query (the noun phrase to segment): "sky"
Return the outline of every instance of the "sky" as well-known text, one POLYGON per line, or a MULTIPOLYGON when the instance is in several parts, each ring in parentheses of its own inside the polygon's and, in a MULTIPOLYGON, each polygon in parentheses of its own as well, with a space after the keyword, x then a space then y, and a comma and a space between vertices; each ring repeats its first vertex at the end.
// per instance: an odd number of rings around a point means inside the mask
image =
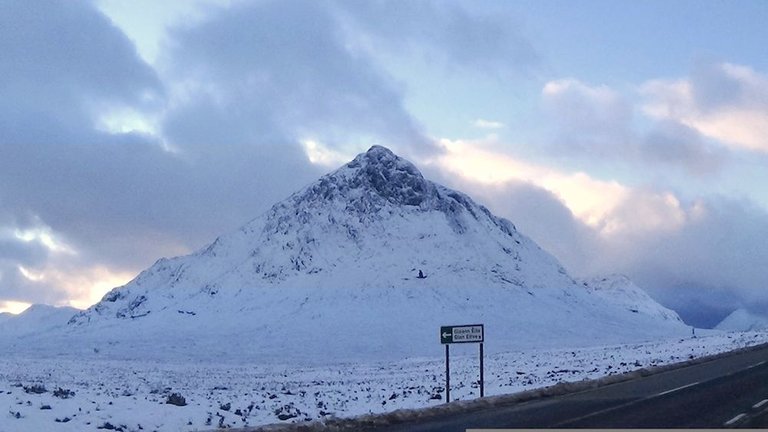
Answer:
POLYGON ((160 258, 189 253, 258 216, 272 205, 377 143, 414 162, 428 178, 465 192, 511 222, 557 257, 576 278, 622 272, 694 326, 712 326, 737 307, 768 315, 768 55, 768 5, 763 1, 475 1, 117 0, 0 0, 0 311, 18 312, 34 302, 86 308, 160 258))

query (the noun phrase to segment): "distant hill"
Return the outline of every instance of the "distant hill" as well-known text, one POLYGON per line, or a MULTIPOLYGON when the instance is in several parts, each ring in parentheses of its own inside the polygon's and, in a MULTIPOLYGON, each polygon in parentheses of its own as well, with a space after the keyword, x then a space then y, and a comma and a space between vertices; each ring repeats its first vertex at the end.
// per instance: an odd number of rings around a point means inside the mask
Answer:
POLYGON ((652 298, 625 275, 614 274, 606 276, 580 280, 580 283, 587 288, 590 292, 608 302, 634 313, 646 315, 662 320, 683 324, 682 320, 676 312, 663 306, 652 298))
POLYGON ((716 329, 726 331, 747 331, 768 329, 768 316, 753 313, 742 308, 734 311, 721 321, 715 328, 716 329))
POLYGON ((56 328, 66 326, 67 322, 81 310, 70 307, 55 307, 36 303, 17 315, 8 313, 0 314, 0 338, 12 338, 40 333, 48 332, 56 328))

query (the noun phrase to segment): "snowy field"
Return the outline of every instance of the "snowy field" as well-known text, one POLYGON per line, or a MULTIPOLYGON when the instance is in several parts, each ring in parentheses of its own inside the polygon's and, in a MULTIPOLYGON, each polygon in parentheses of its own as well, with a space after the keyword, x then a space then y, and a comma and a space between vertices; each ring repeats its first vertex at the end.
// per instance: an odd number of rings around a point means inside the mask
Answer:
MULTIPOLYGON (((0 364, 0 431, 77 431, 100 430, 145 431, 193 431, 352 416, 392 411, 397 409, 427 407, 444 403, 444 357, 438 356, 432 359, 416 359, 393 363, 343 364, 297 368, 285 365, 177 363, 140 362, 136 361, 3 358, 0 364)), ((512 352, 490 355, 485 359, 486 395, 506 394, 568 381, 579 381, 651 366, 663 365, 767 342, 768 331, 716 335, 651 343, 589 348, 512 352)), ((465 400, 477 397, 478 364, 475 345, 452 350, 451 400, 465 400)))

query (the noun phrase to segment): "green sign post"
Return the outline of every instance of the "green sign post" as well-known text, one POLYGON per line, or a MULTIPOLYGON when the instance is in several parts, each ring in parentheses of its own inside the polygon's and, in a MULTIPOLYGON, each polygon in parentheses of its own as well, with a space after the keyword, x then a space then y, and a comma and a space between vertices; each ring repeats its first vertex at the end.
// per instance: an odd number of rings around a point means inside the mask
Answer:
POLYGON ((440 331, 440 343, 445 345, 446 367, 446 403, 450 402, 450 383, 449 348, 450 344, 457 343, 479 343, 480 375, 480 397, 484 397, 484 369, 483 360, 484 324, 475 324, 473 325, 441 326, 440 331))

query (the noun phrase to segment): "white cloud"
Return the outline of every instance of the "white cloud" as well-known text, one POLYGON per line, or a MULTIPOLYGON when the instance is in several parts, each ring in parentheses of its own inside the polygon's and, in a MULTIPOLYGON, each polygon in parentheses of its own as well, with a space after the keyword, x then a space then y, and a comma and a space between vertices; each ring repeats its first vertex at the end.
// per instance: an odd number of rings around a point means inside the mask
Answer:
POLYGON ((120 0, 96 0, 95 4, 101 12, 108 16, 133 42, 142 58, 150 64, 156 63, 161 56, 162 46, 166 42, 166 31, 172 26, 182 24, 189 25, 203 21, 210 10, 215 7, 229 7, 234 0, 164 0, 160 2, 156 0, 134 0, 127 2, 120 0))
POLYGON ((56 235, 52 231, 50 227, 44 225, 33 228, 21 230, 18 229, 14 230, 14 237, 19 240, 26 242, 36 242, 44 246, 52 252, 65 254, 76 255, 77 253, 72 247, 68 245, 56 235))
POLYGON ((562 121, 573 127, 579 128, 590 127, 598 125, 614 127, 617 123, 623 123, 629 120, 631 113, 630 107, 621 94, 605 85, 591 86, 572 78, 548 81, 541 90, 545 105, 559 116, 562 121))
POLYGON ((125 284, 136 276, 136 272, 115 270, 98 265, 62 271, 54 269, 45 274, 58 286, 65 290, 70 295, 64 304, 81 309, 85 309, 96 303, 111 289, 125 284))
POLYGON ((619 158, 636 157, 635 137, 631 127, 632 117, 632 106, 622 94, 605 85, 589 85, 572 78, 547 81, 541 91, 541 99, 544 112, 554 121, 552 149, 558 153, 594 158, 619 158))
POLYGON ((686 212, 675 195, 670 192, 660 192, 649 190, 633 189, 614 180, 609 181, 597 179, 584 172, 567 172, 522 160, 495 150, 493 142, 483 141, 440 139, 445 152, 429 161, 432 165, 468 180, 483 184, 496 186, 511 182, 525 182, 552 192, 582 222, 604 236, 614 236, 629 232, 642 232, 676 230, 686 219, 686 212))
POLYGON ((506 127, 504 123, 496 121, 487 120, 479 118, 472 122, 472 126, 482 129, 502 129, 506 127))
POLYGON ((310 139, 306 139, 301 141, 303 147, 309 161, 314 164, 323 166, 327 168, 335 168, 349 161, 350 159, 349 155, 343 153, 327 146, 316 140, 310 139))
POLYGON ((768 152, 768 76, 759 73, 748 67, 725 63, 709 67, 706 71, 706 79, 697 79, 696 72, 692 78, 673 80, 654 80, 646 82, 641 88, 641 92, 648 99, 643 108, 644 112, 651 117, 676 121, 691 127, 706 136, 717 140, 735 149, 768 152))
POLYGON ((24 311, 31 306, 31 303, 12 301, 8 301, 0 300, 0 312, 8 312, 14 314, 18 314, 24 311))
POLYGON ((659 91, 666 102, 645 107, 645 112, 654 119, 650 122, 638 122, 634 115, 635 103, 628 97, 605 85, 590 85, 571 78, 547 82, 542 89, 542 101, 545 109, 555 122, 554 135, 551 147, 552 152, 589 159, 592 164, 598 159, 619 160, 642 166, 646 169, 657 169, 661 163, 663 170, 673 167, 685 169, 688 174, 703 176, 719 173, 729 155, 724 149, 708 142, 699 130, 680 122, 672 111, 680 104, 681 96, 691 92, 686 83, 676 82, 670 85, 676 90, 671 92, 659 91))
POLYGON ((24 267, 25 266, 18 265, 17 267, 22 276, 31 282, 39 282, 45 280, 45 274, 41 273, 37 273, 24 267))

